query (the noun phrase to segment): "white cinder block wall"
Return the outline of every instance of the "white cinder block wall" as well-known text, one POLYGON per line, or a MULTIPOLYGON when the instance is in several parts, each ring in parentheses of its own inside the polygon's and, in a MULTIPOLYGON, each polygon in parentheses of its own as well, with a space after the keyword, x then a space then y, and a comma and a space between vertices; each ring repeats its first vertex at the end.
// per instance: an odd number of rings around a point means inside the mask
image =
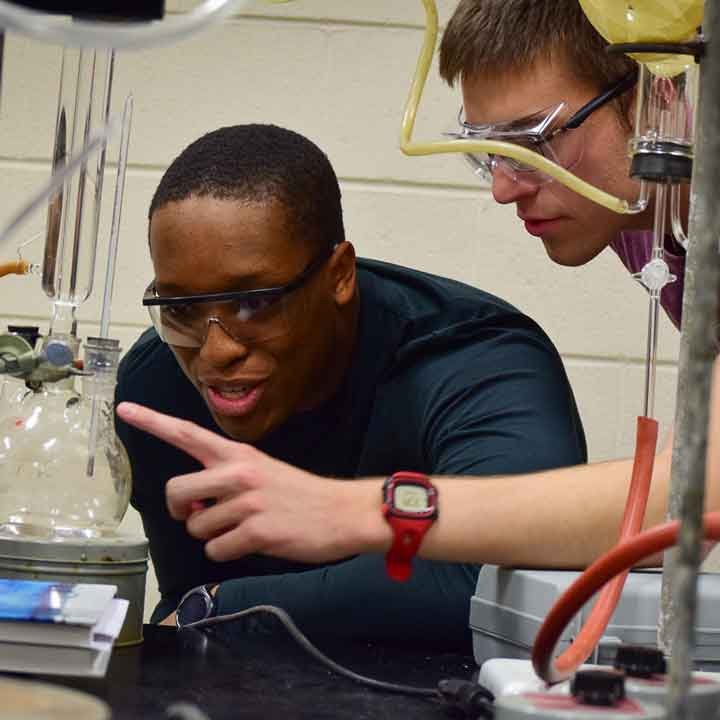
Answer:
MULTIPOLYGON (((422 37, 424 17, 420 0, 301 0, 288 4, 265 4, 257 0, 242 15, 172 47, 119 54, 114 92, 116 108, 128 92, 134 93, 135 110, 111 332, 127 348, 148 323, 139 299, 152 274, 146 246, 147 207, 164 168, 191 140, 222 125, 249 122, 272 122, 305 133, 328 153, 342 184, 348 237, 359 253, 453 277, 504 297, 536 319, 555 342, 563 356, 585 424, 592 461, 628 455, 633 447, 634 419, 641 409, 647 306, 645 294, 623 271, 618 260, 608 250, 587 268, 571 269, 551 265, 537 239, 527 235, 511 207, 496 207, 486 188, 479 187, 458 157, 405 158, 397 149, 400 119, 422 37)), ((54 125, 60 63, 60 49, 11 35, 7 38, 0 115, 0 222, 4 221, 29 193, 47 178, 54 125)), ((0 327, 13 320, 46 324, 49 307, 36 278, 9 277, 0 282, 0 327)), ((417 124, 416 138, 435 139, 454 123, 460 95, 442 85, 433 69, 417 124)), ((673 418, 678 336, 664 318, 660 335, 657 411, 665 431, 673 418)), ((96 332, 100 292, 80 309, 83 336, 96 332)), ((44 213, 37 213, 16 237, 17 244, 44 229, 44 213)), ((104 195, 103 239, 109 226, 113 179, 109 171, 104 195)), ((171 12, 182 12, 197 5, 187 0, 168 0, 171 12)), ((457 0, 439 0, 441 23, 448 18, 457 0)), ((26 258, 40 260, 42 239, 25 249, 26 258)), ((0 247, 0 260, 15 257, 14 245, 0 247)), ((141 528, 135 512, 128 514, 126 529, 141 528)), ((155 605, 156 586, 150 579, 148 609, 155 605)), ((103 255, 98 260, 97 284, 102 284, 103 255)))

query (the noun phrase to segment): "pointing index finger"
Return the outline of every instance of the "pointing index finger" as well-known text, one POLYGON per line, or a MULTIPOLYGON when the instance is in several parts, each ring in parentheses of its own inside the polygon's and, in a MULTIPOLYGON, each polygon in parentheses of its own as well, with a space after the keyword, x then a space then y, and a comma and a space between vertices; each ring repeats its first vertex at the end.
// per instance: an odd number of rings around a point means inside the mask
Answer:
POLYGON ((206 467, 210 467, 226 461, 232 456, 235 446, 233 442, 199 426, 192 422, 167 415, 135 403, 123 402, 117 406, 117 414, 125 422, 139 429, 147 432, 192 456, 206 467))

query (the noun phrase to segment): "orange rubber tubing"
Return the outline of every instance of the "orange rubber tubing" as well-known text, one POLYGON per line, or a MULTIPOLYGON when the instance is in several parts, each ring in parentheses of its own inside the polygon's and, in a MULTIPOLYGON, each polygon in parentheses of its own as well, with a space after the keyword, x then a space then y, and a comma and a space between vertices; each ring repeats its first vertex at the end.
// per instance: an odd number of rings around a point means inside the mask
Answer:
POLYGON ((0 278, 12 274, 22 275, 27 273, 29 269, 29 263, 24 260, 13 261, 4 263, 0 263, 0 278))
MULTIPOLYGON (((617 545, 598 559, 580 576, 571 585, 558 600, 548 614, 536 637, 532 654, 532 660, 535 671, 542 678, 547 680, 552 674, 552 659, 555 646, 566 626, 585 603, 606 583, 619 574, 625 572, 641 560, 664 550, 676 544, 680 525, 679 521, 673 521, 652 528, 628 540, 617 545)), ((703 516, 704 538, 715 540, 720 539, 720 512, 709 512, 703 516)))
MULTIPOLYGON (((535 668, 538 675, 549 683, 557 683, 569 678, 576 669, 589 658, 602 636, 619 601, 629 569, 629 567, 604 587, 585 623, 573 642, 555 662, 551 663, 555 642, 547 654, 547 648, 541 645, 540 663, 535 668)), ((619 544, 623 543, 638 534, 641 530, 649 495, 658 436, 658 422, 648 417, 638 417, 637 421, 635 453, 631 481, 620 533, 619 544)), ((537 639, 532 653, 534 663, 538 643, 537 639)), ((538 634, 540 639, 545 623, 538 634)), ((556 606, 560 604, 562 598, 557 601, 556 606)))

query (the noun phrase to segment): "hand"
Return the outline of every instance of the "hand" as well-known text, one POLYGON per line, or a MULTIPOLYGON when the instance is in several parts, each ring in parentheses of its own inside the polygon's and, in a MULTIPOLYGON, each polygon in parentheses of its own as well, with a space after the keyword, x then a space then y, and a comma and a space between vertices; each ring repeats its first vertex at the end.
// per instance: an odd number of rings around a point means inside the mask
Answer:
POLYGON ((305 562, 329 562, 360 552, 380 552, 390 545, 391 533, 381 514, 381 480, 357 482, 331 480, 313 475, 268 456, 249 445, 229 440, 187 421, 165 415, 126 401, 118 406, 117 413, 127 423, 146 431, 184 451, 202 463, 204 470, 170 479, 166 486, 166 500, 171 517, 185 522, 188 534, 206 541, 205 552, 214 561, 232 560, 250 553, 260 553, 305 562), (207 501, 215 501, 208 508, 207 501))

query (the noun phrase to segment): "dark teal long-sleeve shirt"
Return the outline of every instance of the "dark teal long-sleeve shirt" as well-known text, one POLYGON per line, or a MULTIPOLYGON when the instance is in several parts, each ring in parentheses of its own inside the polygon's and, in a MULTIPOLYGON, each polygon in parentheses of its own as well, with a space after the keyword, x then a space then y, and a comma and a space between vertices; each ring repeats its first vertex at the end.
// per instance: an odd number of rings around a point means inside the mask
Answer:
MULTIPOLYGON (((560 358, 549 339, 533 321, 503 301, 464 284, 377 261, 359 260, 360 324, 351 366, 336 396, 315 411, 299 414, 256 445, 266 453, 309 471, 338 478, 386 476, 402 469, 434 475, 486 475, 524 473, 585 462, 586 448, 581 424, 560 358)), ((129 453, 134 477, 132 504, 141 514, 162 596, 154 620, 171 613, 183 592, 201 583, 222 582, 218 595, 220 613, 225 613, 268 602, 285 608, 310 637, 326 636, 395 641, 423 636, 428 644, 454 650, 469 648, 468 613, 479 567, 415 559, 412 580, 398 584, 387 577, 382 556, 359 556, 326 566, 313 566, 257 555, 219 564, 204 556, 203 545, 168 515, 163 489, 170 477, 199 470, 197 462, 179 450, 118 421, 118 432, 129 453)), ((185 377, 168 347, 150 330, 139 339, 121 363, 116 400, 129 400, 194 422, 221 434, 199 394, 185 377)), ((244 628, 260 627, 268 624, 252 620, 244 628)), ((478 532, 482 532, 483 514, 477 517, 478 532)))

